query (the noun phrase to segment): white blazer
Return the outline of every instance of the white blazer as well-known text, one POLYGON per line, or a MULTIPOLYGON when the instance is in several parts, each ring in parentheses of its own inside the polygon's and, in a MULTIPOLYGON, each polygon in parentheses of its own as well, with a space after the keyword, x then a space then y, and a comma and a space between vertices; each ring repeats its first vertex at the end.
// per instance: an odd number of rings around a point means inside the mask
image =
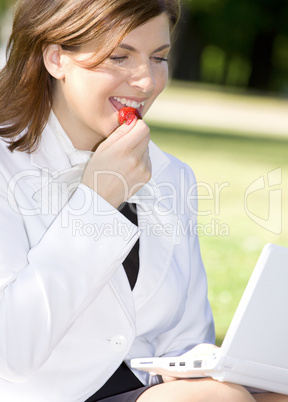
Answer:
MULTIPOLYGON (((144 356, 177 355, 199 343, 214 341, 214 329, 211 311, 207 298, 206 277, 201 258, 196 230, 196 212, 197 207, 195 178, 190 168, 172 156, 165 154, 151 142, 149 147, 152 164, 152 179, 129 200, 137 204, 139 227, 135 226, 96 193, 76 180, 77 167, 72 169, 67 157, 50 127, 46 125, 39 148, 36 153, 9 152, 5 141, 0 141, 0 327, 0 399, 4 402, 83 402, 101 387, 124 360, 128 365, 131 358, 144 356), (140 235, 140 269, 135 289, 131 291, 122 263, 140 235), (77 188, 71 197, 68 191, 77 188)), ((149 384, 149 375, 134 371, 143 384, 149 384)))

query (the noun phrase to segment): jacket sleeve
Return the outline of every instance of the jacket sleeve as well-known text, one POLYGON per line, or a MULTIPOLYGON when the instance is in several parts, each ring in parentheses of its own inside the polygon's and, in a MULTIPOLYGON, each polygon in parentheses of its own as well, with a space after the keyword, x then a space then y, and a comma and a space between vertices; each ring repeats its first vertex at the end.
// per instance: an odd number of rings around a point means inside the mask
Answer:
POLYGON ((111 206, 88 187, 81 184, 74 194, 53 221, 38 244, 30 248, 23 217, 10 206, 4 191, 0 191, 0 321, 1 325, 0 338, 0 377, 8 381, 17 382, 23 381, 45 362, 57 344, 80 315, 98 295, 129 252, 139 236, 139 229, 116 210, 114 214, 105 214, 106 209, 111 211, 111 206), (73 220, 77 218, 85 225, 112 225, 115 220, 129 227, 129 236, 122 236, 118 233, 103 233, 96 242, 94 237, 72 230, 73 220), (83 195, 93 202, 79 214, 83 200, 83 195), (100 205, 102 214, 95 213, 95 205, 100 205))
MULTIPOLYGON (((186 166, 185 171, 185 177, 187 178, 186 189, 193 189, 190 195, 190 205, 186 205, 186 209, 184 217, 178 218, 183 220, 183 227, 189 227, 193 229, 180 237, 180 242, 186 244, 189 249, 185 256, 190 254, 190 260, 185 259, 179 261, 180 264, 187 264, 190 279, 186 295, 182 295, 186 298, 185 308, 182 316, 177 325, 169 331, 162 334, 158 337, 158 346, 156 352, 156 356, 174 356, 181 355, 200 343, 215 343, 215 334, 213 318, 211 308, 207 296, 207 279, 201 256, 199 240, 197 233, 197 210, 198 206, 196 181, 192 170, 186 166)), ((187 194, 179 193, 179 196, 188 200, 187 194)))

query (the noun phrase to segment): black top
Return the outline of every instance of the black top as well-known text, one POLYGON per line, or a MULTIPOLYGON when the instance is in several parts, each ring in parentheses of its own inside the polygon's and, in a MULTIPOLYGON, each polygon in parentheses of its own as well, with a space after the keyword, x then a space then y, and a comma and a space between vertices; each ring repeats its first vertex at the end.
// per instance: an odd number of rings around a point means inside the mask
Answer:
MULTIPOLYGON (((123 265, 127 275, 130 285, 132 291, 136 283, 139 271, 139 238, 126 258, 123 262, 123 265)), ((137 209, 135 204, 128 203, 124 203, 120 205, 119 210, 126 218, 130 220, 133 224, 138 226, 137 209)))
MULTIPOLYGON (((144 386, 128 367, 124 362, 123 362, 113 375, 108 380, 96 393, 89 398, 86 402, 91 402, 96 401, 126 392, 134 390, 144 386)), ((123 265, 130 284, 131 290, 133 290, 137 280, 139 269, 139 239, 137 241, 126 258, 123 262, 123 265)), ((136 204, 122 203, 118 210, 134 224, 138 225, 136 204)))

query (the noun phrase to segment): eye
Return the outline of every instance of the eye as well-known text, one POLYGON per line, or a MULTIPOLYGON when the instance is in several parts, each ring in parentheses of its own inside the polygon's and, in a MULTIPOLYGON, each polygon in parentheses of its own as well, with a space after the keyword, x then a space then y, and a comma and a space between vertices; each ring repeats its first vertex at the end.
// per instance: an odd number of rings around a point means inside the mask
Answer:
POLYGON ((110 60, 116 63, 116 64, 120 64, 121 63, 127 59, 127 56, 110 56, 110 60))
POLYGON ((160 64, 161 63, 166 62, 167 64, 168 60, 168 59, 164 57, 155 57, 157 56, 153 57, 153 58, 155 61, 155 62, 160 64))

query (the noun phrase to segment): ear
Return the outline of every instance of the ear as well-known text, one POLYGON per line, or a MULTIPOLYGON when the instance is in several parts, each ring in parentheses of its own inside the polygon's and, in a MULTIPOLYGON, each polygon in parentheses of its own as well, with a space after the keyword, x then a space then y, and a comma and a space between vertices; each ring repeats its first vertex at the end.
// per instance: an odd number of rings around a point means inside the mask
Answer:
POLYGON ((65 76, 62 60, 61 50, 59 45, 54 44, 50 44, 44 49, 43 54, 43 58, 44 64, 46 68, 50 75, 56 79, 60 80, 66 77, 65 76))

